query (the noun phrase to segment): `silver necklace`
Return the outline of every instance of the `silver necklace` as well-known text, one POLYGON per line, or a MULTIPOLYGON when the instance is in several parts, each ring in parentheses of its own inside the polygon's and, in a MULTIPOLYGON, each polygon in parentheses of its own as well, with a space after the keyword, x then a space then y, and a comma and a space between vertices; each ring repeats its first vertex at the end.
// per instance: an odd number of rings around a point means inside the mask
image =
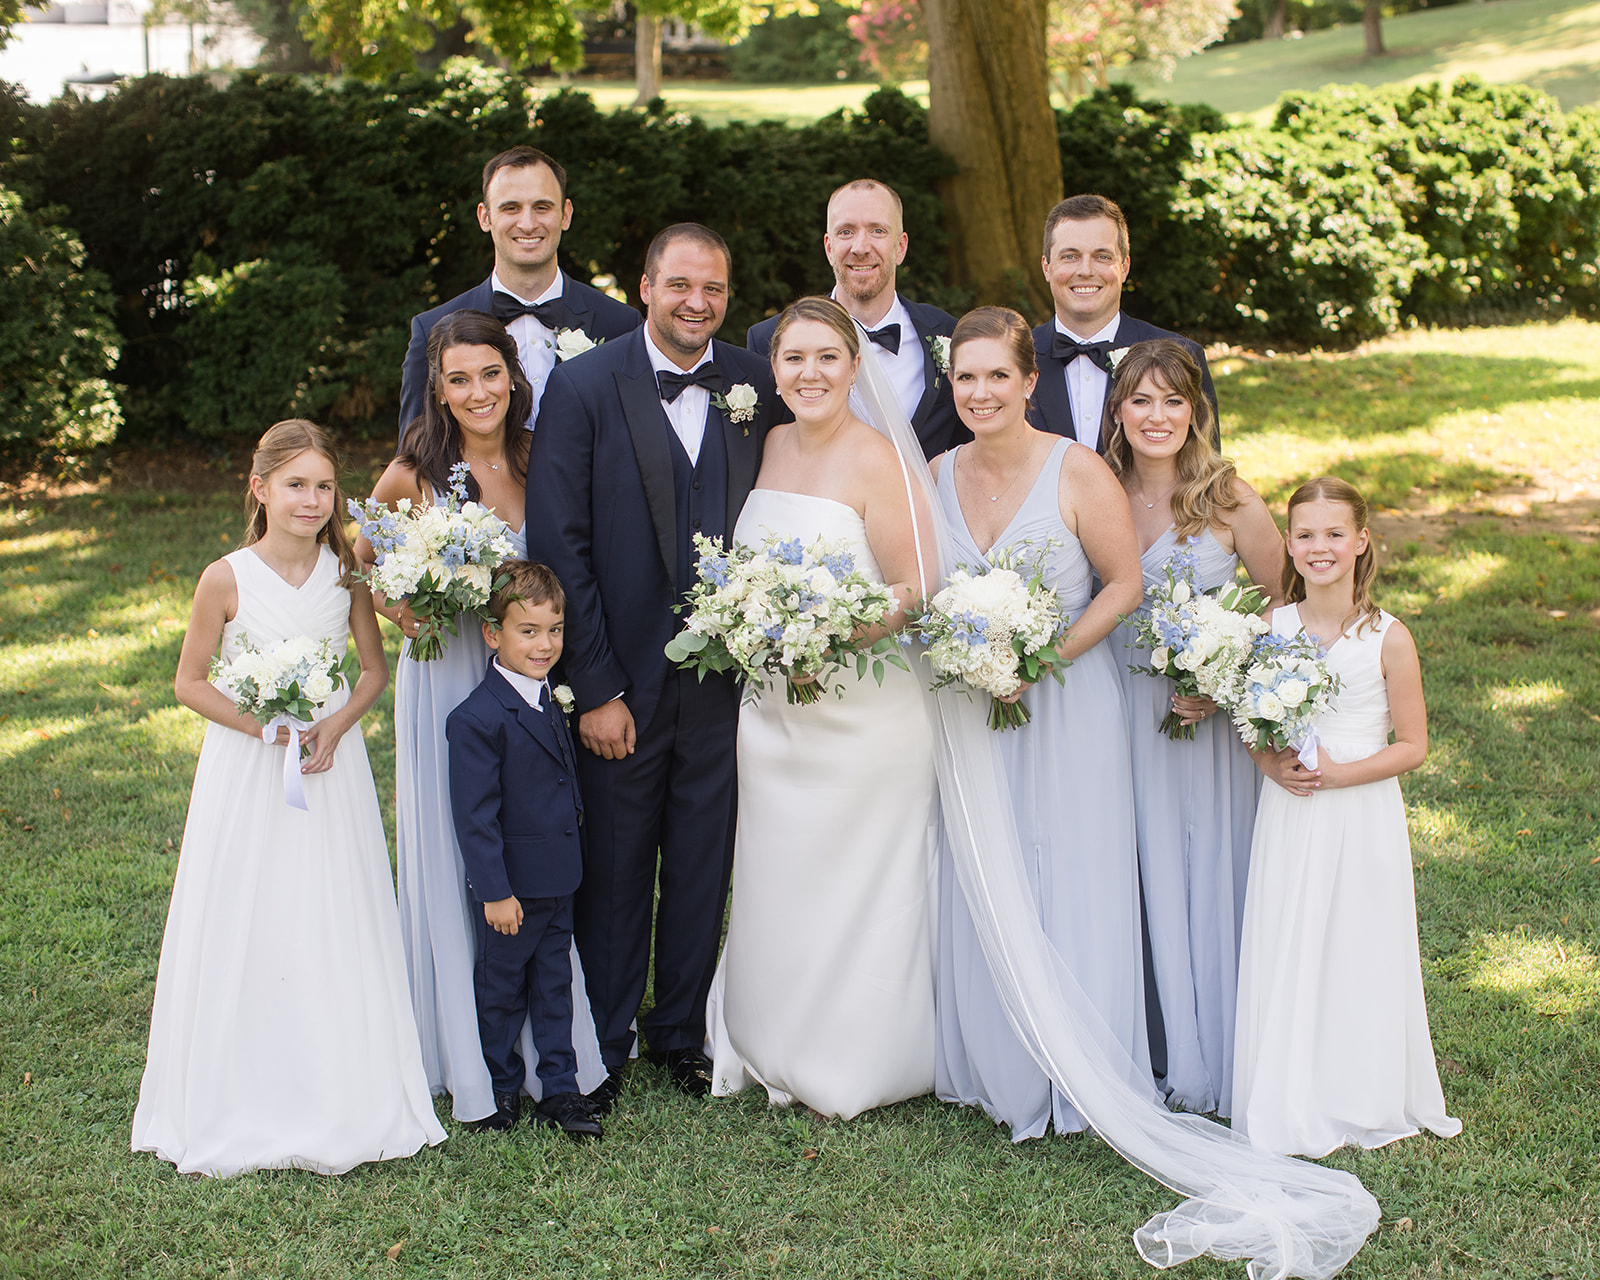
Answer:
POLYGON ((464 450, 468 457, 480 462, 487 466, 492 470, 498 472, 501 468, 501 464, 493 463, 468 451, 464 450))
MULTIPOLYGON (((1032 454, 1035 450, 1035 445, 1030 444, 1029 449, 1018 469, 1011 480, 999 494, 992 496, 985 494, 980 486, 980 494, 988 498, 991 503, 997 502, 1013 488, 1022 474, 1027 470, 1032 454)), ((978 477, 974 475, 974 481, 978 483, 978 477)), ((969 473, 972 466, 969 462, 969 473)))
POLYGON ((1153 510, 1156 503, 1167 497, 1176 486, 1176 481, 1159 494, 1157 500, 1152 502, 1144 502, 1142 494, 1135 494, 1136 498, 1145 506, 1147 510, 1153 510))

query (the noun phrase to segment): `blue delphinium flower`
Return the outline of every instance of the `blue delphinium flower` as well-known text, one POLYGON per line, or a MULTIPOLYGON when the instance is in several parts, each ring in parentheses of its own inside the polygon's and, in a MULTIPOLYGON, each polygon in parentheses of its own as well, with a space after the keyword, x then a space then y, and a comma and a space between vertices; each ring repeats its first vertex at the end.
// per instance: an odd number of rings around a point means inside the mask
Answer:
POLYGON ((798 537, 789 540, 776 543, 768 553, 780 563, 788 565, 801 565, 804 554, 802 543, 798 537))
POLYGON ((972 611, 964 611, 951 615, 950 621, 952 637, 965 643, 974 648, 987 644, 986 633, 988 623, 987 618, 972 611))
POLYGON ((698 563, 697 570, 700 577, 719 589, 726 586, 730 580, 730 573, 727 555, 702 555, 698 563))
POLYGON ((828 554, 823 556, 820 563, 837 579, 842 580, 848 577, 855 572, 855 563, 853 555, 847 551, 828 554))
POLYGON ((442 551, 442 557, 445 567, 453 571, 459 569, 465 564, 467 556, 466 548, 460 543, 446 544, 442 551))

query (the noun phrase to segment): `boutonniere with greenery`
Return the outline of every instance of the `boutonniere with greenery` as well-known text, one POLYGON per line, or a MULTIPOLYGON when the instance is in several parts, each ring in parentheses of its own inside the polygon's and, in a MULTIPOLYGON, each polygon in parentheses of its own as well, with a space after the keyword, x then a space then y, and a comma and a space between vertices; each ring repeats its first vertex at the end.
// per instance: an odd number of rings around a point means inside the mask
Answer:
POLYGON ((745 423, 753 420, 759 403, 757 393, 751 384, 739 383, 730 388, 726 394, 713 394, 712 403, 719 409, 727 413, 731 423, 745 423))
POLYGON ((559 360, 566 360, 582 354, 600 344, 604 339, 597 342, 580 329, 569 328, 558 331, 554 344, 559 360))
POLYGON ((939 372, 943 374, 948 374, 950 366, 950 346, 951 340, 948 335, 925 335, 924 340, 928 345, 934 362, 939 372))
POLYGON ((1126 355, 1130 347, 1111 349, 1108 353, 1108 357, 1113 373, 1114 373, 1121 361, 1126 355))
POLYGON ((575 705, 575 697, 569 686, 564 684, 553 687, 552 694, 555 701, 564 713, 571 713, 575 705))

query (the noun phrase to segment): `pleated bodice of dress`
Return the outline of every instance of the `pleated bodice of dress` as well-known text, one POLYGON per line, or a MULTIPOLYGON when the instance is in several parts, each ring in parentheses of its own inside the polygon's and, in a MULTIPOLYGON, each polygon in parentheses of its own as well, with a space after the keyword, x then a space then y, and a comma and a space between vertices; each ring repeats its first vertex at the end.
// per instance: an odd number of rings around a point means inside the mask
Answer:
MULTIPOLYGON (((1381 661, 1383 637, 1395 618, 1382 610, 1377 623, 1367 626, 1353 623, 1325 654, 1328 668, 1339 677, 1339 689, 1330 702, 1330 708, 1315 723, 1320 743, 1337 762, 1347 762, 1367 757, 1386 747, 1393 725, 1381 661)), ((1275 610, 1271 627, 1274 633, 1293 636, 1303 629, 1296 605, 1285 605, 1275 610)))

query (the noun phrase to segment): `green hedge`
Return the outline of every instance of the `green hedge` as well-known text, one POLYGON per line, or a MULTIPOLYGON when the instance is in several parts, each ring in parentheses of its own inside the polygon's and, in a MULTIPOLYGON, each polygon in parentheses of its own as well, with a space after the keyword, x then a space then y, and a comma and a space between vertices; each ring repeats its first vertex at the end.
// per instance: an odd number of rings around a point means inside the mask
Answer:
MULTIPOLYGON (((290 411, 343 423, 392 420, 409 316, 480 281, 492 256, 474 215, 481 162, 498 149, 528 141, 566 163, 577 216, 562 242, 563 265, 580 278, 612 273, 632 297, 650 236, 673 220, 703 220, 727 236, 736 258, 728 337, 797 296, 832 285, 819 241, 825 195, 847 178, 876 175, 902 191, 913 249, 901 274, 907 294, 959 310, 967 297, 947 284, 938 182, 950 163, 928 143, 925 111, 893 90, 874 93, 860 114, 839 114, 802 129, 767 123, 719 127, 657 109, 601 114, 582 93, 532 101, 516 78, 468 62, 374 86, 245 73, 222 90, 201 81, 149 77, 97 102, 64 99, 40 109, 0 91, 0 122, 15 139, 0 178, 36 208, 60 205, 98 276, 82 276, 80 293, 103 281, 123 352, 115 373, 131 437, 247 435, 290 411)), ((1600 114, 1560 111, 1538 92, 1463 80, 1450 89, 1339 89, 1285 98, 1270 128, 1231 128, 1211 109, 1138 101, 1126 86, 1097 94, 1057 117, 1067 189, 1110 194, 1128 211, 1134 263, 1130 311, 1201 337, 1265 343, 1344 345, 1412 325, 1600 311, 1600 114)))

